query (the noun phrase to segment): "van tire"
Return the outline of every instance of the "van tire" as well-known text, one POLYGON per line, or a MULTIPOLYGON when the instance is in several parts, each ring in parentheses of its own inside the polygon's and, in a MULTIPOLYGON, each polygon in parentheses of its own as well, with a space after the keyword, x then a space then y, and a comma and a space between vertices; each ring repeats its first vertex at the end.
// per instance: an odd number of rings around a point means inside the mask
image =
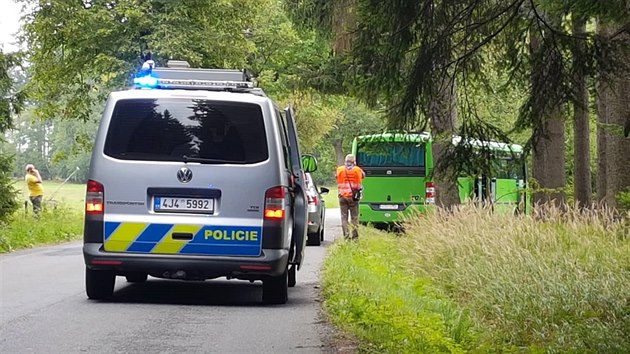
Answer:
POLYGON ((321 237, 322 229, 321 227, 319 228, 321 229, 314 233, 309 233, 307 236, 307 245, 312 246, 320 246, 321 244, 321 237))
POLYGON ((115 275, 113 272, 107 271, 92 270, 86 267, 86 293, 89 299, 99 300, 104 299, 112 298, 115 282, 115 275))
POLYGON ((263 292, 262 299, 265 304, 285 304, 288 300, 288 266, 280 276, 270 276, 263 280, 263 292))
POLYGON ((127 282, 134 283, 142 283, 147 281, 148 275, 145 273, 129 273, 131 274, 127 274, 126 277, 127 282))
POLYGON ((288 287, 294 287, 296 284, 296 278, 297 266, 295 265, 291 266, 290 266, 288 270, 288 287))

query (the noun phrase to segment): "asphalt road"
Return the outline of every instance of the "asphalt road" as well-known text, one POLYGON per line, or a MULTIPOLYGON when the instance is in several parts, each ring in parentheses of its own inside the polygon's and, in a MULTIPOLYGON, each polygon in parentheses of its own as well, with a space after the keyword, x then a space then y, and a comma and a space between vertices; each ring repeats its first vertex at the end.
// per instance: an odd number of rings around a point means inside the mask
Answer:
POLYGON ((88 301, 84 291, 84 266, 80 243, 72 243, 17 252, 0 256, 0 353, 260 353, 332 353, 336 351, 331 345, 331 328, 322 319, 320 311, 319 284, 319 273, 327 247, 333 238, 341 234, 338 208, 327 211, 325 241, 321 247, 307 247, 306 262, 297 274, 297 285, 289 290, 289 301, 286 305, 268 306, 261 304, 261 284, 244 281, 219 279, 202 282, 189 282, 151 278, 144 284, 128 284, 123 277, 117 277, 113 302, 88 301))

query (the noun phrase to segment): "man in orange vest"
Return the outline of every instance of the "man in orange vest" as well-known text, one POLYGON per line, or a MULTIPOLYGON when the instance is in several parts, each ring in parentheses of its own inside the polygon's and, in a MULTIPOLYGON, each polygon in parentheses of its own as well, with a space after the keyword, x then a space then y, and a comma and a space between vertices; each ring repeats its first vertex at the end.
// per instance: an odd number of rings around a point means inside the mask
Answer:
POLYGON ((345 239, 358 239, 359 212, 359 201, 361 197, 362 189, 362 181, 365 176, 364 172, 360 167, 356 166, 356 159, 354 155, 348 154, 345 158, 345 165, 337 167, 336 174, 336 178, 338 186, 338 194, 341 213, 341 218, 343 234, 345 239), (351 235, 348 223, 348 217, 349 213, 351 218, 351 235))

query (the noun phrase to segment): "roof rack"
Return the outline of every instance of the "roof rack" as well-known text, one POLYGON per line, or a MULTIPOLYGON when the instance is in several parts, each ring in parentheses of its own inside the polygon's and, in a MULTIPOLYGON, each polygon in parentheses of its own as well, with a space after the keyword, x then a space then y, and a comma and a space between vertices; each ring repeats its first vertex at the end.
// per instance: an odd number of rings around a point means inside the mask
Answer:
POLYGON ((139 89, 170 89, 224 91, 250 93, 265 96, 264 92, 259 88, 255 87, 254 83, 251 78, 245 70, 225 69, 212 69, 190 68, 190 65, 185 61, 177 61, 169 60, 166 67, 154 67, 152 63, 144 63, 141 71, 138 76, 134 78, 134 88, 139 89))

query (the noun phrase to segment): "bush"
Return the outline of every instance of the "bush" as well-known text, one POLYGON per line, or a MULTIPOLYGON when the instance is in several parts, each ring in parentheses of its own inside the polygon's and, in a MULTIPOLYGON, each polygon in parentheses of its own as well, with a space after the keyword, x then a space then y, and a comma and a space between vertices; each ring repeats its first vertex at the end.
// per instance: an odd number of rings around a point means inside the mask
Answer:
POLYGON ((630 187, 627 187, 624 191, 620 192, 617 196, 617 200, 619 208, 623 211, 630 211, 630 187))
POLYGON ((8 220, 18 207, 17 196, 17 192, 13 186, 13 181, 10 176, 10 171, 13 171, 12 159, 10 156, 2 155, 0 153, 0 225, 8 220))
POLYGON ((63 205, 60 205, 54 208, 44 208, 44 209, 39 219, 35 219, 31 214, 27 214, 22 211, 16 212, 8 223, 0 227, 0 253, 47 244, 53 244, 80 239, 83 232, 83 212, 78 210, 69 208, 63 205))

